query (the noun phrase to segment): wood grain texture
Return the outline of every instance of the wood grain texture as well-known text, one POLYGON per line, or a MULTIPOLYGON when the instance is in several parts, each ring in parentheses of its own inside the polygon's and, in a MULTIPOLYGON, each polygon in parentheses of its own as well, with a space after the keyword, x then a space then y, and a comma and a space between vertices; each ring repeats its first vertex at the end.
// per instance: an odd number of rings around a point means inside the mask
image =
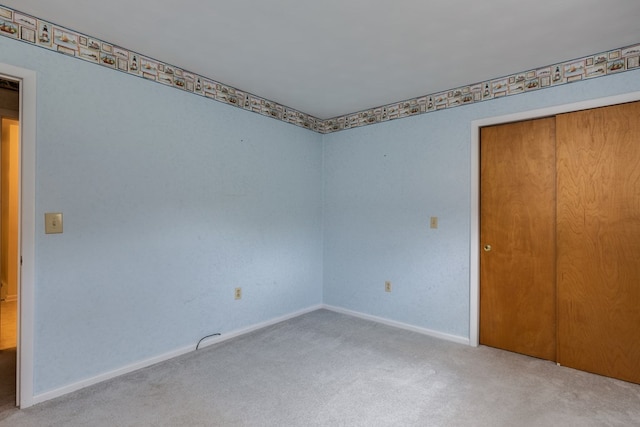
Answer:
POLYGON ((480 249, 480 343, 549 360, 555 360, 556 353, 555 232, 555 118, 544 119, 488 127, 481 130, 481 182, 480 199, 481 204, 480 249), (492 250, 487 252, 481 247, 491 244, 492 250))
POLYGON ((558 214, 558 362, 567 366, 633 382, 640 383, 640 103, 632 103, 557 116, 558 214))

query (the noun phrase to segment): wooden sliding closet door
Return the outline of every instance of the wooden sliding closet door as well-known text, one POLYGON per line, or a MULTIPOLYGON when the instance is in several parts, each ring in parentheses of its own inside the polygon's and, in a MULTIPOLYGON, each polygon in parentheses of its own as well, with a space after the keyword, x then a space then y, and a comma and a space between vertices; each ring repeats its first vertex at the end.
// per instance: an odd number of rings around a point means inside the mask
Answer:
POLYGON ((480 148, 481 165, 480 266, 480 341, 483 344, 554 361, 556 355, 555 230, 555 118, 542 119, 482 128, 480 148))
POLYGON ((563 365, 633 382, 640 383, 640 102, 557 115, 557 169, 558 182, 557 229, 558 338, 558 362, 563 365))

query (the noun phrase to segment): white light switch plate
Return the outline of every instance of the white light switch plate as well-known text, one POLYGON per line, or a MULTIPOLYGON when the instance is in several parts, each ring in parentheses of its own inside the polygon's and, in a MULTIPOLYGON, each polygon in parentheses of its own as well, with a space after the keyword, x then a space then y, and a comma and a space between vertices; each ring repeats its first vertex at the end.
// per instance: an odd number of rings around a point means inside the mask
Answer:
POLYGON ((63 233, 63 217, 62 213, 45 213, 45 233, 50 234, 63 233))

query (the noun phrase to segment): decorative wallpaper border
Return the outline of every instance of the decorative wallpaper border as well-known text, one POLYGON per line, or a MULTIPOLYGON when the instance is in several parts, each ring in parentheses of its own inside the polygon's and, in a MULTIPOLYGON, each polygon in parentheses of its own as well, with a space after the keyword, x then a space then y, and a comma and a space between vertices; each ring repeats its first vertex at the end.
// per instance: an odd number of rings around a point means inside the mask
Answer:
POLYGON ((640 44, 638 44, 576 59, 495 79, 406 100, 329 119, 323 121, 323 133, 328 133, 440 110, 523 93, 631 70, 640 67, 640 44))
POLYGON ((161 84, 208 98, 322 133, 322 121, 312 116, 203 76, 98 39, 0 5, 0 35, 15 39, 99 65, 157 82, 161 84))
POLYGON ((640 67, 640 44, 613 50, 461 87, 418 97, 324 120, 224 84, 203 76, 89 36, 0 5, 0 35, 140 77, 250 111, 324 134, 368 125, 523 93, 631 70, 640 67))

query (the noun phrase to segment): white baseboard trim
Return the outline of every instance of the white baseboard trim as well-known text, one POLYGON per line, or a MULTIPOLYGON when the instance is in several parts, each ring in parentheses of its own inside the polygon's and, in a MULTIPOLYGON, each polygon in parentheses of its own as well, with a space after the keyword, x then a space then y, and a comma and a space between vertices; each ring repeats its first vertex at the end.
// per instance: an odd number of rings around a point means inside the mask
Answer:
MULTIPOLYGON (((234 338, 253 332, 272 325, 321 309, 325 309, 363 319, 410 331, 461 344, 470 345, 469 338, 444 333, 400 322, 334 306, 319 304, 243 328, 206 339, 201 342, 199 348, 200 349, 234 338)), ((86 379, 49 391, 34 396, 30 404, 38 404, 113 378, 180 356, 196 350, 194 344, 150 358, 86 379)))
POLYGON ((408 324, 384 318, 363 313, 335 306, 327 305, 322 305, 322 308, 336 312, 371 321, 406 330, 441 339, 465 345, 470 345, 470 338, 445 333, 408 324))
MULTIPOLYGON (((29 406, 47 401, 107 380, 177 357, 190 352, 195 351, 196 343, 192 345, 184 347, 153 357, 89 378, 46 392, 33 396, 29 406)), ((204 340, 200 345, 199 349, 252 332, 308 313, 323 308, 320 304, 246 327, 204 340)))
POLYGON ((244 335, 263 328, 303 315, 323 308, 322 303, 305 309, 288 314, 240 329, 225 333, 219 336, 213 336, 202 341, 199 347, 201 349, 239 336, 244 335))
POLYGON ((34 395, 31 404, 36 404, 65 395, 78 390, 140 369, 171 359, 187 353, 194 350, 195 346, 193 345, 175 350, 147 359, 89 378, 46 392, 40 394, 34 395))

